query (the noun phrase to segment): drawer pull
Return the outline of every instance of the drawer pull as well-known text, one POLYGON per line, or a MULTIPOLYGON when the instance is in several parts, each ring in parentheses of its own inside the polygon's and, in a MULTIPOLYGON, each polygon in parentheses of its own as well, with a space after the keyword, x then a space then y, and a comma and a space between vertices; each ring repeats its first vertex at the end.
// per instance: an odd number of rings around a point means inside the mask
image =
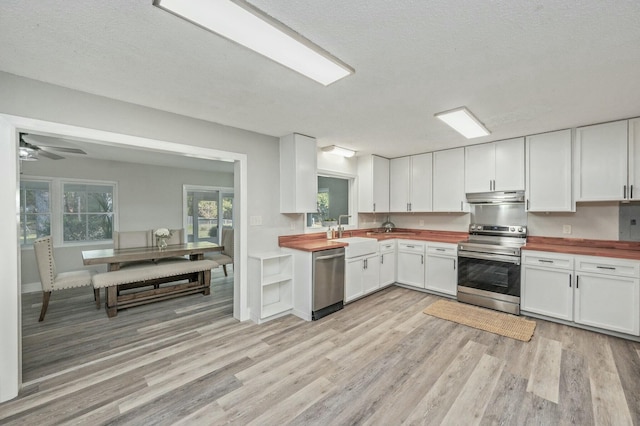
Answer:
POLYGON ((538 262, 545 263, 553 264, 555 262, 551 260, 539 259, 538 259, 538 262))
POLYGON ((612 267, 598 266, 600 265, 596 266, 596 268, 600 269, 609 270, 616 270, 616 268, 614 267, 612 267))
POLYGON ((569 286, 571 289, 572 285, 572 276, 570 273, 569 278, 569 286))
POLYGON ((436 248, 436 251, 440 251, 443 252, 446 250, 442 248, 436 248))
POLYGON ((409 248, 415 248, 415 246, 413 245, 407 245, 404 247, 409 248))

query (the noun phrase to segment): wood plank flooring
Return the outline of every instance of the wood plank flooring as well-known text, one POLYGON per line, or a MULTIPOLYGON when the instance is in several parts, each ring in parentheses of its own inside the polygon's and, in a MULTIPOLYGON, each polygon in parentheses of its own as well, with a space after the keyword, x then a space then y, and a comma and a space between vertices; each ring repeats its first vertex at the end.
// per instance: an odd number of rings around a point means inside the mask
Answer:
POLYGON ((47 425, 51 424, 214 425, 222 424, 255 425, 394 425, 398 424, 513 425, 640 425, 640 343, 539 320, 533 339, 527 343, 480 331, 423 314, 422 310, 439 297, 393 286, 352 304, 318 322, 305 322, 291 315, 265 324, 239 323, 232 318, 232 280, 214 272, 211 296, 196 295, 125 310, 109 320, 103 310, 96 310, 89 288, 54 293, 44 323, 37 323, 41 294, 23 296, 23 390, 18 398, 0 405, 0 424, 47 425))

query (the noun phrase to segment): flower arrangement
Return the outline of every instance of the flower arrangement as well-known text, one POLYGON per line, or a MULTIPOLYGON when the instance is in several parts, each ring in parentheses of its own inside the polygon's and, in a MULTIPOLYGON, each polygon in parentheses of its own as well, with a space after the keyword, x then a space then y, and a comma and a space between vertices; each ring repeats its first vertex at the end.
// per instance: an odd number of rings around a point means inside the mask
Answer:
POLYGON ((167 248, 167 239, 168 239, 172 236, 172 232, 169 229, 165 228, 160 228, 155 231, 154 235, 156 236, 157 244, 160 250, 167 248))

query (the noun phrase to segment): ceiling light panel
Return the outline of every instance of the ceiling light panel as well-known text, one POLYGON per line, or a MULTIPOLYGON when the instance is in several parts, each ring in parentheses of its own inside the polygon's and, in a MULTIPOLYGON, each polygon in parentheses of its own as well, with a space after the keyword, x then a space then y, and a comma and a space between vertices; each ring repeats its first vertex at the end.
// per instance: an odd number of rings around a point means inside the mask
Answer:
POLYGON ((455 109, 435 114, 435 116, 447 124, 468 139, 490 135, 489 131, 466 107, 461 107, 455 109))
POLYGON ((323 147, 322 150, 324 152, 336 155, 342 156, 347 158, 352 157, 355 155, 355 151, 346 148, 338 147, 340 146, 330 145, 332 146, 323 147))
POLYGON ((284 25, 246 2, 239 0, 154 0, 154 5, 217 34, 244 46, 312 79, 326 86, 353 73, 353 69, 284 25))

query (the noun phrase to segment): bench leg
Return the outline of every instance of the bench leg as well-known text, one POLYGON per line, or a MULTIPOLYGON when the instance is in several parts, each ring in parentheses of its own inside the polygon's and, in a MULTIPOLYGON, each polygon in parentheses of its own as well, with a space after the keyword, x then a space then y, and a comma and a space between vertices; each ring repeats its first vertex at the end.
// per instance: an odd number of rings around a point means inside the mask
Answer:
POLYGON ((39 319, 39 323, 43 321, 48 307, 49 300, 51 295, 51 291, 45 292, 43 290, 43 299, 41 311, 39 319))
POLYGON ((203 291, 204 296, 205 295, 209 295, 210 293, 211 272, 211 270, 206 270, 199 274, 199 278, 202 280, 201 283, 205 287, 203 291))
POLYGON ((94 288, 94 298, 96 302, 96 309, 100 309, 100 289, 98 288, 94 288))
POLYGON ((107 312, 108 317, 115 317, 117 314, 117 299, 118 293, 117 286, 110 286, 105 289, 105 300, 106 298, 105 308, 107 312))
POLYGON ((223 267, 223 269, 225 277, 229 276, 228 275, 227 270, 227 265, 226 264, 222 265, 223 267))

